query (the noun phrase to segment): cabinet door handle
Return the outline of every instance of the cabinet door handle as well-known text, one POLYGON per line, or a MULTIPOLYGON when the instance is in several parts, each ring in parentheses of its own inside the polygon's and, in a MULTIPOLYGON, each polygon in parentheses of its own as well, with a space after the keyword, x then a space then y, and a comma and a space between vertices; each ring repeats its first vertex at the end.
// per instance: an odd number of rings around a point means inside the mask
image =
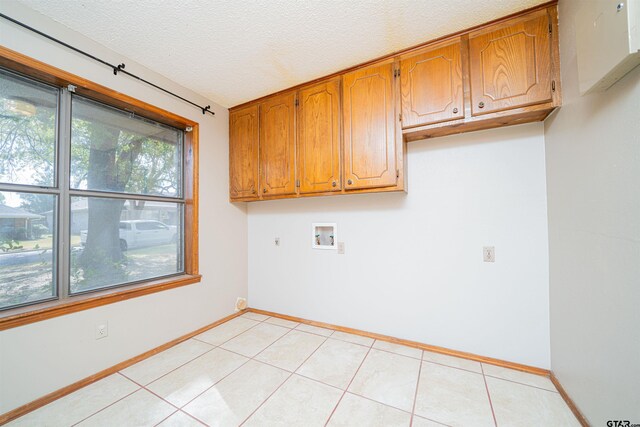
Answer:
POLYGON ((350 178, 347 182, 348 185, 352 185, 353 183, 353 182, 350 178))
POLYGON ((263 188, 263 193, 266 193, 267 191, 267 189, 265 188, 263 188))
POLYGON ((453 108, 453 113, 456 114, 458 113, 458 108, 453 108))
POLYGON ((484 102, 479 102, 478 107, 480 108, 484 108, 485 105, 484 102))
POLYGON ((332 187, 336 187, 337 186, 337 182, 335 181, 332 182, 332 187))

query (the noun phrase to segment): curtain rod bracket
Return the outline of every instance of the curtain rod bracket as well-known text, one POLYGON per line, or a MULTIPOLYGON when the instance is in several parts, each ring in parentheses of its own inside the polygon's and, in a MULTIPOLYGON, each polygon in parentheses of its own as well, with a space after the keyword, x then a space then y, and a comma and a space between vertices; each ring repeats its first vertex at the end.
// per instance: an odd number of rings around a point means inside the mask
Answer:
POLYGON ((123 70, 125 68, 125 64, 123 63, 120 64, 116 66, 118 67, 113 67, 113 74, 116 75, 117 75, 119 71, 123 70))

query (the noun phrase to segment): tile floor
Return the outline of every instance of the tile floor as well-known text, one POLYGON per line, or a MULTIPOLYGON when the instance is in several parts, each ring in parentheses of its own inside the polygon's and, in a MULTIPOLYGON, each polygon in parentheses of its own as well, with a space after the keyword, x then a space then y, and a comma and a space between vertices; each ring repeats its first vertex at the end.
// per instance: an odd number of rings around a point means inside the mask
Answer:
POLYGON ((246 313, 152 357, 79 390, 12 422, 10 426, 238 426, 454 426, 580 426, 549 379, 521 372, 375 340, 368 338, 251 313, 246 313))

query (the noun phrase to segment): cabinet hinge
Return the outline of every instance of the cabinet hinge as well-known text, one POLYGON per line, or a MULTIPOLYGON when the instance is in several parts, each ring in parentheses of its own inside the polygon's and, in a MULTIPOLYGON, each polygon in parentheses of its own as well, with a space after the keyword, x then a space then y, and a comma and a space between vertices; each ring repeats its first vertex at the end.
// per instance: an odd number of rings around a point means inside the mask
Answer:
POLYGON ((296 187, 300 187, 300 180, 296 180, 296 184, 295 182, 296 187))
POLYGON ((299 105, 299 101, 296 97, 295 102, 295 106, 298 107, 299 105))
POLYGON ((549 34, 552 34, 552 23, 549 23, 548 28, 549 34))
POLYGON ((395 77, 393 78, 396 78, 400 76, 400 69, 395 69, 394 72, 393 76, 395 77))
POLYGON ((399 121, 402 122, 402 115, 400 112, 399 117, 399 121))
POLYGON ((396 178, 399 178, 399 169, 396 169, 396 178))
POLYGON ((555 80, 552 80, 551 85, 552 92, 555 92, 556 88, 556 85, 555 80))

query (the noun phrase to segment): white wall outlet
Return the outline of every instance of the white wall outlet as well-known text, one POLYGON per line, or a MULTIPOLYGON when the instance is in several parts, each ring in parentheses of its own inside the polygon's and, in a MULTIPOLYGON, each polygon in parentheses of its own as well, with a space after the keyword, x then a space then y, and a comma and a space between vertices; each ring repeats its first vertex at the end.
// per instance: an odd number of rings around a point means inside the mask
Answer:
POLYGON ((236 301, 235 307, 235 311, 237 312, 243 310, 247 308, 247 302, 245 298, 239 297, 238 297, 236 301))
POLYGON ((108 335, 108 322, 104 322, 97 325, 96 326, 96 332, 95 330, 96 337, 94 338, 99 339, 106 338, 108 335))
POLYGON ((484 262, 495 262, 495 247, 491 246, 486 246, 484 247, 483 248, 483 258, 484 262))
POLYGON ((345 252, 345 243, 343 242, 338 242, 337 245, 337 253, 340 254, 344 254, 345 252))
POLYGON ((279 237, 275 237, 274 242, 275 246, 280 246, 280 239, 279 237))

